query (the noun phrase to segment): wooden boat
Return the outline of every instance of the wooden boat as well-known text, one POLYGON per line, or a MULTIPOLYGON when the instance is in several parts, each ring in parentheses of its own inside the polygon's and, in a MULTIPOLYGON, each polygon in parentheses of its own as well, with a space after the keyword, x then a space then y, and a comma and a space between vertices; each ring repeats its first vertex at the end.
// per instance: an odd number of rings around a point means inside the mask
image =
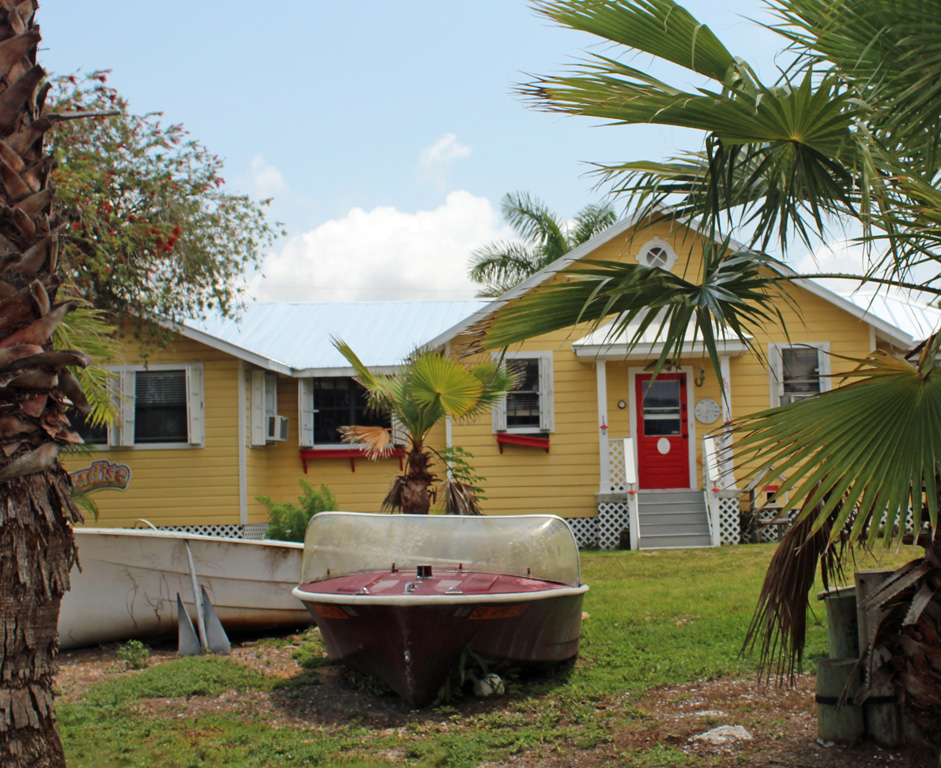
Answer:
POLYGON ((80 568, 72 569, 71 588, 62 601, 58 626, 61 650, 130 639, 171 635, 178 630, 176 595, 180 595, 189 614, 195 616, 191 563, 227 633, 301 626, 312 623, 308 612, 290 596, 289 589, 296 584, 301 567, 303 544, 217 537, 162 530, 76 527, 75 532, 80 568))
POLYGON ((524 667, 553 665, 578 655, 583 597, 588 587, 581 583, 578 548, 570 528, 561 518, 546 515, 465 517, 328 512, 315 515, 307 529, 301 583, 292 593, 308 607, 323 636, 329 657, 380 678, 413 707, 429 705, 466 647, 486 659, 524 667))

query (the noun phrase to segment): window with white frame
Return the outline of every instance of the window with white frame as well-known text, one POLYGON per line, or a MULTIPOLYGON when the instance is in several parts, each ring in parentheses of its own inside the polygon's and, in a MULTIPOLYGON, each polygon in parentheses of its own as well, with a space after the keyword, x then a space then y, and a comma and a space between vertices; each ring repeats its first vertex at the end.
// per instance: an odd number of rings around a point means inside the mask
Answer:
POLYGON ((203 368, 201 364, 179 365, 167 365, 129 366, 108 369, 115 372, 115 392, 118 403, 119 419, 109 434, 109 445, 119 447, 178 448, 204 444, 204 401, 203 368))
POLYGON ((552 352, 520 353, 506 353, 505 363, 517 375, 515 386, 493 409, 493 429, 497 432, 526 433, 546 433, 554 430, 552 352))
POLYGON ((300 414, 300 435, 301 445, 307 447, 342 445, 339 429, 344 426, 378 426, 391 428, 391 421, 388 415, 368 407, 368 394, 363 386, 349 377, 322 377, 301 380, 299 386, 300 414))
POLYGON ((769 346, 769 360, 771 367, 771 407, 784 405, 813 396, 830 389, 829 343, 824 342, 818 343, 789 345, 775 344, 769 346))

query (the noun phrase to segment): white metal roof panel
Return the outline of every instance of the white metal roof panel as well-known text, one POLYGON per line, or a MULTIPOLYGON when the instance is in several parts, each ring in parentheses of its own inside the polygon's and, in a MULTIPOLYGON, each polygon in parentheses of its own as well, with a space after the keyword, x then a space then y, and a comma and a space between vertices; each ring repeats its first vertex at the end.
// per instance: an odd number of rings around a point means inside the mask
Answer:
POLYGON ((914 341, 921 341, 941 328, 941 310, 919 301, 885 293, 857 292, 844 297, 865 312, 864 317, 874 316, 910 335, 914 341))
POLYGON ((205 320, 188 320, 183 325, 183 334, 225 348, 240 357, 265 360, 295 372, 331 369, 348 369, 349 365, 333 346, 330 338, 337 336, 347 343, 367 366, 390 367, 398 364, 418 346, 440 335, 487 303, 480 300, 463 301, 415 301, 327 303, 281 302, 249 304, 237 320, 213 316, 205 320))
MULTIPOLYGON (((612 336, 617 321, 610 321, 571 344, 577 356, 582 358, 613 359, 644 357, 653 354, 659 354, 663 347, 660 337, 660 323, 659 319, 650 324, 632 347, 628 347, 628 342, 633 339, 640 326, 640 318, 635 318, 628 326, 624 333, 612 336)), ((697 330, 695 321, 690 321, 684 333, 684 355, 693 355, 706 354, 701 335, 697 330)), ((723 354, 741 354, 748 348, 735 338, 719 338, 719 351, 723 354)), ((662 317, 662 311, 657 314, 662 317)))

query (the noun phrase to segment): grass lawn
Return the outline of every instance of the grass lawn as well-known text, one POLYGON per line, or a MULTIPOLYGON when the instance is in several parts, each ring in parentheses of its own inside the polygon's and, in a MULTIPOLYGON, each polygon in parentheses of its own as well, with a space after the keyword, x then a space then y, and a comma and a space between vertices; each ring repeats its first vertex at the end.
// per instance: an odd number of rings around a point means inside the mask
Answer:
MULTIPOLYGON (((222 656, 172 660, 141 671, 127 671, 73 696, 67 690, 58 703, 60 732, 71 768, 181 768, 200 766, 295 767, 301 765, 468 767, 487 761, 509 760, 515 753, 569 755, 608 742, 614 732, 647 715, 630 705, 652 687, 726 676, 754 676, 753 662, 739 655, 742 642, 773 547, 769 544, 697 550, 646 552, 589 552, 582 555, 583 580, 592 587, 585 599, 582 644, 578 662, 552 674, 512 681, 504 699, 479 701, 467 697, 435 709, 409 713, 396 699, 384 694, 361 694, 362 706, 328 718, 307 715, 302 701, 321 680, 317 670, 325 663, 316 631, 307 633, 299 648, 282 649, 312 669, 288 681, 222 656), (196 720, 181 715, 186 701, 204 701, 196 720), (381 717, 367 712, 374 700, 380 706, 381 717), (269 701, 281 702, 274 717, 269 701)), ((814 604, 805 661, 808 671, 827 648, 822 609, 814 604)), ((914 549, 887 559, 884 564, 903 562, 918 554, 914 549)), ((279 652, 285 641, 272 640, 268 651, 279 652)), ((859 568, 882 567, 868 559, 859 568)))

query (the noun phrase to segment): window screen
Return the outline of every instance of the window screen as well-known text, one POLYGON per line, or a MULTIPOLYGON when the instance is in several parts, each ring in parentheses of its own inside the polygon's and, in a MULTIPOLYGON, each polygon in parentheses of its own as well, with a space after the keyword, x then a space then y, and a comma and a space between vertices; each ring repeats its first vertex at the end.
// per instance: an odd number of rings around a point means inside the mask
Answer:
POLYGON ((680 381, 670 379, 643 383, 643 435, 648 436, 676 436, 682 434, 682 409, 680 381))
POLYGON ((787 404, 801 399, 805 399, 820 392, 819 356, 817 348, 805 347, 797 347, 782 349, 783 387, 781 405, 787 404))
POLYGON ((536 358, 508 361, 508 365, 517 377, 516 385, 506 396, 506 428, 513 428, 532 427, 539 428, 540 423, 539 362, 536 358))
POLYGON ((389 416, 367 408, 368 395, 364 387, 349 378, 338 377, 313 379, 314 433, 314 444, 335 444, 341 442, 339 427, 354 425, 391 427, 389 416))
POLYGON ((183 369, 162 371, 136 371, 135 415, 135 443, 188 442, 188 430, 186 373, 183 369))

